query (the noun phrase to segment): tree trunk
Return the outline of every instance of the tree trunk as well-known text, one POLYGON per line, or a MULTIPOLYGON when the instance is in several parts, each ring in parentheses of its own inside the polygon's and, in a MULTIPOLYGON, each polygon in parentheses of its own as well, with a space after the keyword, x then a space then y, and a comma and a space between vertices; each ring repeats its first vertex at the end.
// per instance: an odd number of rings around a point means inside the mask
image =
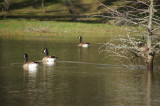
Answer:
POLYGON ((147 66, 147 70, 149 71, 153 71, 153 64, 154 56, 149 55, 148 57, 147 66))
POLYGON ((9 10, 10 2, 10 0, 4 0, 4 8, 7 12, 9 10))
POLYGON ((72 15, 73 15, 71 21, 76 21, 77 19, 75 11, 73 10, 74 6, 72 2, 72 0, 67 0, 64 2, 65 4, 68 8, 69 13, 72 15))
POLYGON ((153 1, 155 0, 150 0, 149 13, 148 28, 147 44, 147 46, 149 49, 147 59, 147 67, 148 71, 153 71, 153 66, 154 52, 152 49, 152 38, 153 32, 152 31, 153 27, 152 23, 153 25, 153 20, 154 10, 153 1))
POLYGON ((2 10, 4 18, 6 18, 6 13, 9 9, 10 4, 10 0, 4 0, 4 5, 3 3, 4 7, 2 10))
POLYGON ((44 14, 45 13, 44 4, 44 0, 42 0, 41 7, 42 5, 42 13, 44 14))

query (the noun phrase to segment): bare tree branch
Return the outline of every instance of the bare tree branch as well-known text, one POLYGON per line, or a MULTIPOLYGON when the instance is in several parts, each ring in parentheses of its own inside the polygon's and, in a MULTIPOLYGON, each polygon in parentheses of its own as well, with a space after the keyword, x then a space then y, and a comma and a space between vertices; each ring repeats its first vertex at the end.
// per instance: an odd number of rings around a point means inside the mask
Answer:
POLYGON ((156 33, 160 31, 160 20, 158 11, 154 7, 154 6, 159 7, 160 5, 154 5, 153 0, 145 1, 139 0, 135 0, 137 1, 126 1, 135 5, 133 8, 131 5, 125 6, 109 6, 105 5, 99 1, 97 1, 99 4, 105 8, 105 14, 102 13, 101 16, 110 19, 115 20, 117 21, 113 24, 117 24, 123 22, 123 24, 126 24, 134 26, 135 30, 127 30, 127 34, 123 36, 119 36, 119 37, 108 42, 102 44, 104 45, 99 48, 108 56, 116 56, 123 59, 127 60, 129 62, 133 62, 138 61, 141 57, 147 65, 148 69, 153 69, 153 59, 154 55, 160 53, 160 42, 159 44, 160 36, 159 38, 160 33, 156 33))

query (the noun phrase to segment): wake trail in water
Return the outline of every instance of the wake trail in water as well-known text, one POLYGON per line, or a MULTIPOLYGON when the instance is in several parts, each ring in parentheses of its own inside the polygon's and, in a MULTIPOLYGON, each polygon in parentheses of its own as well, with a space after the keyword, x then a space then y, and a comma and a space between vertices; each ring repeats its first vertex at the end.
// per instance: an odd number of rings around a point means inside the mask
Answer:
POLYGON ((94 65, 95 65, 96 68, 101 69, 112 69, 125 68, 132 70, 139 69, 145 69, 147 68, 143 65, 132 65, 118 64, 111 64, 97 63, 81 62, 77 61, 76 61, 57 61, 60 63, 65 63, 78 64, 94 65))
POLYGON ((110 64, 98 63, 93 63, 85 62, 73 61, 58 61, 56 62, 63 63, 67 63, 80 64, 84 64, 95 65, 108 66, 113 66, 116 67, 114 66, 120 67, 122 65, 116 65, 110 64))

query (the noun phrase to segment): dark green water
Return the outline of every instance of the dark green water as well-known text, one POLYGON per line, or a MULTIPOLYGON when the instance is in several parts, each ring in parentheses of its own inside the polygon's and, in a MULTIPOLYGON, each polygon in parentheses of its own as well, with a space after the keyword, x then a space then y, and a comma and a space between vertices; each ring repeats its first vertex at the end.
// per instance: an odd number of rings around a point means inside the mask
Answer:
MULTIPOLYGON (((91 45, 88 49, 82 48, 77 47, 77 40, 60 40, 34 39, 36 40, 24 39, 22 40, 0 39, 0 101, 0 106, 129 106, 127 105, 136 106, 160 106, 160 70, 156 68, 152 77, 149 75, 145 69, 137 70, 126 70, 112 60, 115 60, 112 58, 101 61, 104 54, 99 54, 98 52, 99 44, 98 46, 99 40, 90 41, 91 45), (46 66, 41 63, 40 67, 37 71, 33 72, 28 71, 24 71, 22 67, 24 61, 23 56, 24 53, 28 53, 29 57, 29 60, 36 60, 38 61, 42 59, 44 55, 40 52, 47 47, 51 55, 58 56, 57 63, 53 66, 46 66)), ((160 63, 156 62, 156 67, 160 65, 160 63)), ((157 57, 156 61, 158 61, 159 61, 157 57)))

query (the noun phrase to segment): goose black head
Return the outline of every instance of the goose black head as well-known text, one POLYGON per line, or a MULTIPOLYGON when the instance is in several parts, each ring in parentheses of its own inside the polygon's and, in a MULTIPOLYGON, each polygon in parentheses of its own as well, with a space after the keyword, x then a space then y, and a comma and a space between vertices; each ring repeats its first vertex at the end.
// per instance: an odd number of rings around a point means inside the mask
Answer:
POLYGON ((49 54, 48 49, 46 47, 42 52, 42 53, 46 53, 46 56, 50 55, 49 54))
POLYGON ((82 36, 78 36, 79 39, 83 37, 82 36))
POLYGON ((28 54, 24 54, 25 62, 28 62, 28 54))
POLYGON ((28 58, 28 54, 24 54, 24 58, 28 58))

